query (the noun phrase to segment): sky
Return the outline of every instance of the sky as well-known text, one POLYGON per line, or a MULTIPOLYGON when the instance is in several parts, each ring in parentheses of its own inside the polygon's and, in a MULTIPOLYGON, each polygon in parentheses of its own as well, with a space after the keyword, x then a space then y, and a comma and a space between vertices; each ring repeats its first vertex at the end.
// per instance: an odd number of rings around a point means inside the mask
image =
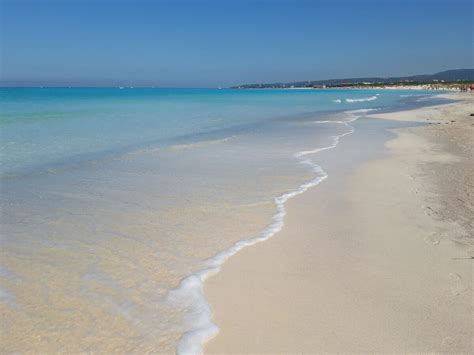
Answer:
POLYGON ((473 0, 468 0, 0 0, 0 86, 104 86, 223 87, 247 83, 284 82, 370 76, 395 76, 433 73, 449 69, 473 68, 473 0))

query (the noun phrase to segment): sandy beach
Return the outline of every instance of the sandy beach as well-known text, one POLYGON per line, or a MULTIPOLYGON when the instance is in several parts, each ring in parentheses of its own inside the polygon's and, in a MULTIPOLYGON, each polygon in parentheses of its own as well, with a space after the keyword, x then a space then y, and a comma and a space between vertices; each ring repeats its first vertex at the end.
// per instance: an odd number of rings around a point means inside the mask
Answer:
POLYGON ((380 1, 278 0, 229 1, 209 0, 123 0, 117 1, 1 0, 0 99, 0 354, 312 354, 427 353, 474 354, 474 67, 472 48, 473 0, 380 1))
POLYGON ((472 301, 473 251, 473 181, 472 156, 474 129, 472 116, 474 99, 473 94, 448 94, 448 98, 462 100, 456 103, 395 113, 374 114, 354 123, 355 133, 344 138, 336 149, 321 152, 312 159, 328 172, 329 178, 320 185, 288 201, 284 229, 270 240, 245 249, 227 261, 221 271, 205 282, 205 292, 213 309, 215 322, 221 331, 205 345, 205 353, 428 352, 473 353, 472 301))

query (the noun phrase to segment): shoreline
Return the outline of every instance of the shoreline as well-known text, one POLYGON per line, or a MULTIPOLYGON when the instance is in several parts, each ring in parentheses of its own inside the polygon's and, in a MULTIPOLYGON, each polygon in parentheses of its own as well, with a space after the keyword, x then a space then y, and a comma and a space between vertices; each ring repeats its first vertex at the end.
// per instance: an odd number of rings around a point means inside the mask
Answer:
MULTIPOLYGON (((42 92, 13 93, 18 99, 8 101, 15 107, 13 118, 8 124, 5 147, 26 147, 12 166, 33 167, 32 173, 4 180, 2 204, 6 208, 2 265, 8 277, 1 280, 0 290, 5 296, 1 311, 5 320, 0 346, 6 351, 77 351, 89 350, 109 352, 115 349, 172 352, 192 349, 201 352, 201 342, 213 334, 212 310, 203 292, 203 280, 227 257, 242 246, 242 238, 266 237, 282 227, 282 214, 293 203, 287 198, 307 188, 305 183, 316 184, 315 175, 326 176, 309 168, 329 168, 330 182, 336 175, 331 161, 337 162, 339 158, 319 162, 319 157, 338 155, 339 149, 329 149, 339 137, 352 129, 342 124, 370 107, 388 112, 393 108, 426 106, 438 100, 421 100, 402 92, 365 94, 358 91, 330 94, 296 95, 281 93, 233 93, 216 106, 216 91, 189 93, 181 90, 156 92, 157 97, 138 92, 128 98, 115 97, 114 91, 88 92, 83 106, 92 112, 82 131, 75 113, 76 93, 58 91, 42 92), (41 108, 58 99, 58 109, 64 109, 65 116, 52 123, 41 112, 31 120, 22 120, 21 106, 36 103, 35 94, 41 99, 41 108), (155 112, 159 119, 164 113, 160 106, 169 108, 170 116, 155 127, 145 112, 155 112), (29 132, 33 127, 37 128, 34 150, 24 138, 16 136, 15 131, 29 132), (179 119, 203 101, 202 119, 179 119), (111 150, 94 145, 93 156, 84 157, 81 152, 96 140, 111 150), (64 148, 57 150, 47 138, 54 131, 64 148), (117 102, 102 113, 99 98, 117 102), (111 117, 122 111, 123 119, 113 130, 111 117), (76 125, 79 142, 66 139, 76 125), (234 109, 236 101, 245 103, 240 114, 234 109), (135 130, 128 130, 137 119, 144 123, 135 130), (369 97, 378 97, 376 101, 358 102, 369 97), (344 99, 345 105, 335 104, 333 99, 344 99), (159 97, 168 104, 155 106, 159 97), (220 111, 222 115, 217 123, 211 123, 220 111), (189 335, 191 345, 183 345, 189 335)), ((367 125, 368 121, 362 117, 349 125, 367 125)), ((354 155, 365 154, 364 150, 354 147, 354 155)), ((345 161, 343 166, 353 166, 355 162, 345 161)), ((345 144, 352 134, 340 141, 345 144)))
MULTIPOLYGON (((335 168, 334 179, 288 202, 286 227, 270 241, 246 249, 226 262, 219 273, 205 282, 204 289, 221 332, 204 346, 207 353, 237 352, 392 351, 469 351, 471 334, 468 321, 469 297, 472 291, 469 281, 472 277, 471 260, 452 259, 472 257, 472 240, 466 231, 473 202, 469 198, 461 208, 467 216, 462 223, 440 207, 444 203, 456 207, 458 203, 442 192, 436 177, 452 163, 465 170, 449 183, 466 184, 455 188, 461 195, 466 187, 472 195, 466 155, 472 149, 468 140, 464 152, 449 143, 451 132, 444 127, 461 126, 460 131, 473 130, 467 118, 452 120, 441 115, 465 115, 473 95, 446 95, 464 102, 405 111, 368 116, 368 121, 382 118, 410 122, 426 122, 435 124, 394 130, 397 137, 385 143, 388 156, 365 162, 344 177, 335 168), (417 314, 416 308, 422 307, 427 314, 417 314), (344 216, 345 223, 341 224, 339 218, 344 216), (322 209, 321 200, 328 204, 322 209)), ((317 163, 328 158, 318 155, 311 158, 317 163)))
MULTIPOLYGON (((283 87, 232 87, 228 89, 237 90, 329 90, 333 89, 340 90, 411 90, 417 91, 421 90, 426 91, 428 90, 434 92, 438 91, 454 93, 462 93, 461 86, 467 87, 467 83, 460 83, 456 86, 440 83, 426 83, 428 84, 406 85, 391 84, 381 85, 361 85, 339 86, 326 86, 304 87, 293 87, 289 86, 283 87)), ((468 93, 470 90, 464 92, 468 93)))
POLYGON ((314 175, 312 179, 301 184, 298 188, 282 194, 274 198, 274 202, 276 209, 269 224, 255 237, 238 241, 229 248, 220 252, 208 259, 206 268, 199 270, 182 280, 178 288, 172 291, 170 295, 170 300, 191 298, 199 301, 194 303, 192 312, 197 320, 197 325, 183 334, 180 339, 177 346, 177 353, 201 353, 203 345, 207 340, 216 336, 219 331, 212 318, 212 308, 203 291, 203 287, 206 281, 214 275, 220 272, 224 263, 245 248, 268 240, 280 232, 284 226, 284 218, 286 214, 286 202, 318 185, 328 177, 327 173, 317 164, 310 159, 305 157, 324 151, 336 148, 341 138, 355 132, 350 124, 371 110, 369 109, 359 110, 345 111, 344 114, 349 117, 349 121, 334 121, 338 124, 342 124, 350 130, 332 137, 333 142, 329 146, 308 150, 301 151, 294 154, 294 158, 301 164, 309 166, 314 175))

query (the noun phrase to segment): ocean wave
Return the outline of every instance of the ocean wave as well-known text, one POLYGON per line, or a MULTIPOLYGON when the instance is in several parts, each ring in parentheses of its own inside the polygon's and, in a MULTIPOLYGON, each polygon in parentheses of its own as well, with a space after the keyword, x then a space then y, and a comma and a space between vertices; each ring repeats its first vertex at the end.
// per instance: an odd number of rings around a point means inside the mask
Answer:
POLYGON ((365 113, 376 111, 380 109, 378 108, 369 108, 367 109, 360 109, 345 111, 344 113, 348 114, 349 115, 349 119, 345 120, 320 120, 312 121, 312 123, 317 124, 324 124, 328 123, 335 124, 346 124, 352 122, 362 116, 359 114, 367 114, 365 113))
POLYGON ((342 103, 342 100, 340 99, 336 99, 334 100, 333 101, 333 102, 338 103, 342 103))
POLYGON ((349 103, 358 102, 372 101, 377 99, 378 97, 378 95, 375 95, 367 98, 353 99, 345 99, 345 101, 349 103))
POLYGON ((312 122, 318 124, 329 123, 341 123, 342 121, 325 120, 324 120, 320 120, 318 121, 314 121, 312 122))
POLYGON ((186 330, 179 340, 177 346, 177 354, 201 354, 203 344, 218 333, 219 329, 212 319, 212 310, 203 292, 203 283, 211 276, 219 272, 221 267, 224 262, 244 248, 267 240, 282 230, 286 213, 285 203, 290 199, 305 192, 309 189, 319 184, 328 177, 327 173, 307 156, 326 150, 335 148, 342 137, 354 133, 354 128, 347 122, 353 122, 369 110, 346 111, 350 116, 349 121, 333 121, 347 126, 350 130, 342 134, 331 137, 332 143, 325 147, 295 153, 294 157, 302 164, 309 166, 316 177, 301 185, 296 189, 278 196, 274 200, 276 211, 272 218, 271 222, 258 236, 245 240, 238 241, 228 249, 218 253, 206 261, 206 267, 183 279, 177 288, 169 292, 168 301, 176 306, 183 307, 190 311, 186 319, 186 330))
MULTIPOLYGON (((365 109, 359 109, 347 111, 345 112, 353 116, 357 116, 356 120, 358 118, 361 117, 356 115, 362 113, 362 114, 370 112, 379 110, 379 108, 369 108, 365 109)), ((353 119, 349 122, 352 122, 354 119, 353 119)))

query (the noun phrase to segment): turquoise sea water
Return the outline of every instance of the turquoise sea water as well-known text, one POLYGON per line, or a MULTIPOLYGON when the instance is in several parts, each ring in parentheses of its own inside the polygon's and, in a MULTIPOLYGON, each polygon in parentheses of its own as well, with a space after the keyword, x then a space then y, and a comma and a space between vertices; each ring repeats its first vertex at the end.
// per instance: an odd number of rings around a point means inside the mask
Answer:
POLYGON ((206 339, 216 333, 210 306, 202 292, 203 281, 229 257, 242 248, 271 237, 283 227, 286 201, 323 181, 328 175, 317 164, 317 152, 335 148, 340 140, 354 131, 351 122, 364 114, 367 109, 393 109, 415 105, 430 93, 417 91, 337 90, 246 90, 109 88, 105 89, 20 88, 0 90, 1 213, 0 300, 0 352, 164 352, 197 353, 206 339))
POLYGON ((299 114, 310 114, 315 112, 389 106, 401 101, 401 95, 408 95, 412 93, 391 92, 332 90, 245 90, 183 89, 55 88, 0 89, 1 165, 1 174, 9 174, 45 165, 66 162, 72 159, 86 158, 96 154, 134 149, 145 146, 162 145, 199 140, 204 136, 216 138, 253 124, 261 124, 277 118, 299 114))

